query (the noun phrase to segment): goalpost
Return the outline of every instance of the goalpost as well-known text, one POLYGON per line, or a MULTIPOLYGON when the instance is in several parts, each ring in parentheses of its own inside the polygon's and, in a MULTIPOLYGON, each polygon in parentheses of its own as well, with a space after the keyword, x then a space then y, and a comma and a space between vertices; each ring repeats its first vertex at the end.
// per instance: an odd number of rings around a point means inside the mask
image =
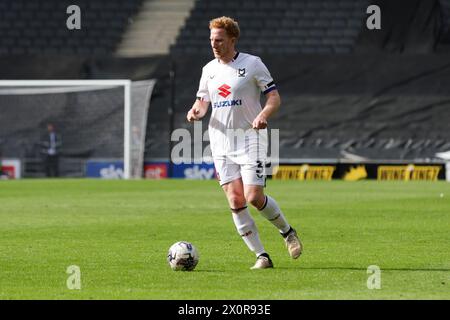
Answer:
MULTIPOLYGON (((118 128, 114 128, 117 123, 117 117, 121 117, 123 124, 123 131, 121 139, 123 139, 123 179, 140 178, 142 175, 146 125, 150 97, 156 80, 135 81, 119 79, 121 80, 0 80, 0 137, 10 143, 3 149, 3 157, 11 154, 18 153, 18 148, 14 148, 12 140, 19 141, 29 139, 33 125, 42 127, 43 122, 52 121, 56 118, 73 129, 72 140, 76 140, 77 123, 83 131, 82 126, 95 126, 95 118, 106 123, 100 128, 106 128, 110 135, 115 135, 109 150, 103 152, 107 157, 116 154, 113 144, 120 140, 117 135, 118 128), (22 119, 25 123, 22 127, 13 121, 21 122, 22 119), (122 111, 123 115, 118 111, 121 102, 123 106, 122 111), (109 126, 105 118, 111 117, 111 122, 109 126), (87 119, 90 112, 94 115, 92 119, 87 119), (21 115, 19 108, 27 109, 21 115), (104 112, 104 118, 97 113, 104 112), (37 110, 43 108, 42 114, 37 110), (77 115, 81 120, 76 120, 77 115), (16 117, 16 111, 20 116, 16 117), (7 119, 8 115, 13 119, 7 119), (34 103, 38 105, 30 106, 34 103), (33 119, 24 119, 28 117, 33 119)), ((95 154, 99 159, 103 157, 100 151, 96 154, 95 146, 91 146, 90 150, 70 150, 69 153, 74 154, 80 158, 80 154, 95 154)), ((103 141, 108 141, 106 136, 97 143, 99 148, 104 148, 103 141)), ((91 136, 101 135, 105 132, 93 133, 93 129, 89 128, 91 136)))

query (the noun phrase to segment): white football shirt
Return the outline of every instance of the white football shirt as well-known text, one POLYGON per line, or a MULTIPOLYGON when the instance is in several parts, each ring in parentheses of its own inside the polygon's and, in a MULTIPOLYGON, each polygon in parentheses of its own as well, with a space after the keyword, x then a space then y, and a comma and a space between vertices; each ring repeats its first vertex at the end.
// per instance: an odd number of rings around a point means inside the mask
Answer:
POLYGON ((238 51, 233 60, 226 64, 220 63, 217 58, 211 61, 203 67, 197 98, 211 103, 212 111, 208 129, 209 133, 211 149, 213 156, 220 155, 229 155, 237 151, 244 152, 245 147, 240 139, 230 139, 230 133, 246 131, 246 142, 260 139, 261 133, 267 134, 267 130, 253 130, 252 123, 262 109, 260 102, 261 92, 265 94, 276 89, 275 85, 269 71, 259 57, 244 53, 238 51))

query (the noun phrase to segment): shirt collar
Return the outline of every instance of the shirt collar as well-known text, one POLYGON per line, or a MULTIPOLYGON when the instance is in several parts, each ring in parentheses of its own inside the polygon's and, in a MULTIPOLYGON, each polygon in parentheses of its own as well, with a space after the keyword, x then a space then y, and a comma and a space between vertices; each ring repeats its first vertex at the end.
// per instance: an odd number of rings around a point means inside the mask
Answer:
MULTIPOLYGON (((232 62, 236 61, 237 57, 238 59, 239 54, 238 50, 230 62, 232 62)), ((219 62, 220 64, 220 59, 216 59, 218 63, 219 62)))

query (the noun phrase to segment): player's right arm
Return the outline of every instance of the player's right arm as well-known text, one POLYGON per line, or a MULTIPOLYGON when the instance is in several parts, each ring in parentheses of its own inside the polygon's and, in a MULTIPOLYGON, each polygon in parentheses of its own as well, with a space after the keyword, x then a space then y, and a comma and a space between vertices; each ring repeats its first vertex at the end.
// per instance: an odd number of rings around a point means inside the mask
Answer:
POLYGON ((187 120, 190 122, 199 120, 205 116, 208 110, 209 105, 211 100, 209 94, 207 82, 208 82, 208 73, 206 65, 202 70, 202 73, 199 85, 199 88, 196 95, 197 99, 190 110, 188 111, 187 116, 187 120))
POLYGON ((210 102, 201 99, 197 99, 191 109, 188 111, 187 116, 187 120, 190 122, 199 120, 205 116, 208 110, 208 109, 210 102))

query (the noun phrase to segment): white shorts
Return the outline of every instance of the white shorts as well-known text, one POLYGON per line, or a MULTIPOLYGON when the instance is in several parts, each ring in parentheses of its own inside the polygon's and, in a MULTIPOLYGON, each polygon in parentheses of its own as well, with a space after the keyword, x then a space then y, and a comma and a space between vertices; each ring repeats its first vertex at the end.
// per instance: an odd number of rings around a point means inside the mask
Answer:
POLYGON ((220 185, 223 185, 237 179, 242 178, 243 184, 248 185, 256 185, 265 186, 265 165, 267 157, 267 131, 263 131, 259 132, 254 130, 249 130, 236 132, 244 135, 235 135, 239 138, 234 144, 234 137, 221 136, 211 139, 211 149, 215 167, 218 177, 220 185))
POLYGON ((248 185, 256 185, 265 186, 266 180, 265 172, 264 167, 265 163, 262 161, 258 161, 239 163, 238 159, 234 159, 227 156, 220 157, 214 157, 214 165, 217 173, 217 177, 221 186, 230 182, 237 179, 242 178, 243 184, 248 185))

